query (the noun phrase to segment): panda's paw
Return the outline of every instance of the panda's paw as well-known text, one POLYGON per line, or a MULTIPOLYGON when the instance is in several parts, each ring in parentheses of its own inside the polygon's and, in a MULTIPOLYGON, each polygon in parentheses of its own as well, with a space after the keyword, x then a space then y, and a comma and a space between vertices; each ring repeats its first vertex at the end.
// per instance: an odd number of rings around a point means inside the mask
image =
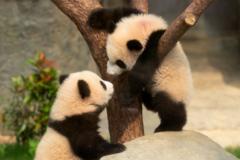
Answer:
POLYGON ((112 144, 111 148, 112 147, 111 151, 112 149, 112 153, 118 153, 122 152, 126 150, 126 147, 122 144, 116 143, 118 144, 112 144))
POLYGON ((154 133, 162 132, 167 131, 182 131, 182 127, 174 126, 169 126, 171 125, 167 126, 160 125, 155 129, 154 133))
POLYGON ((154 133, 157 133, 163 131, 165 130, 160 126, 158 126, 154 131, 154 133))

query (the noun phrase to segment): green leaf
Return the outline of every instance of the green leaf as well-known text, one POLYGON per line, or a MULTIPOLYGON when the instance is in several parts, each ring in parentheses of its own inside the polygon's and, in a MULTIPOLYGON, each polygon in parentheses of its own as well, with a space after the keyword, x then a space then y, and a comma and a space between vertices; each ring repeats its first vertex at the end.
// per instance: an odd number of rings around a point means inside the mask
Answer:
POLYGON ((31 98, 28 94, 26 97, 25 95, 23 102, 24 104, 28 104, 30 102, 31 98))
POLYGON ((5 108, 4 114, 4 118, 6 121, 7 127, 13 129, 16 134, 18 142, 24 143, 30 139, 36 139, 45 132, 46 127, 50 109, 55 99, 58 86, 58 72, 55 68, 49 67, 44 67, 44 65, 39 65, 39 54, 36 54, 35 58, 30 59, 28 60, 30 73, 26 75, 18 75, 11 78, 11 87, 10 87, 12 95, 11 101, 9 101, 9 106, 5 108), (51 79, 45 81, 41 79, 46 77, 51 77, 51 79))
POLYGON ((20 129, 17 133, 17 135, 19 135, 26 130, 27 126, 25 123, 23 123, 20 129))

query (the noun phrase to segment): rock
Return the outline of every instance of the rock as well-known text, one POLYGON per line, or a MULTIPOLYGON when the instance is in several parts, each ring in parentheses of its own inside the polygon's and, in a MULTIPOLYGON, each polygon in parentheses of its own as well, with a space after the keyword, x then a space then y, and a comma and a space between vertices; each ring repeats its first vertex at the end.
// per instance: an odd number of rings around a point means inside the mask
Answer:
POLYGON ((181 132, 164 132, 156 134, 146 136, 138 138, 132 141, 125 143, 127 148, 125 152, 104 157, 100 160, 238 160, 234 156, 227 152, 217 144, 207 137, 199 133, 191 131, 185 131, 181 132))

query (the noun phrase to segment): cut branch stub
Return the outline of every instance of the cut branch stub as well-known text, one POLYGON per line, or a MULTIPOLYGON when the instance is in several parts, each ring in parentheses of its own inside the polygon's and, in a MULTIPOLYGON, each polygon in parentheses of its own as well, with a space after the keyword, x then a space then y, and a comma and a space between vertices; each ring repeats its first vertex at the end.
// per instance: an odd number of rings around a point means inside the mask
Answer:
POLYGON ((188 13, 185 18, 184 20, 187 25, 191 26, 195 25, 195 24, 197 20, 196 21, 196 16, 191 13, 188 13))

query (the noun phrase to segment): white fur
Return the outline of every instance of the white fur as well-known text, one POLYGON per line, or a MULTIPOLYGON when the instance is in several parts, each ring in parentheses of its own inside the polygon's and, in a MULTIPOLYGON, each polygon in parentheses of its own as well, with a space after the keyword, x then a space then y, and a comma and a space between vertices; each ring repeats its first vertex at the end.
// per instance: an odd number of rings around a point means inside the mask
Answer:
MULTIPOLYGON (((99 105, 103 105, 107 103, 112 96, 114 90, 112 83, 103 80, 98 76, 94 73, 89 71, 81 71, 83 72, 78 72, 70 74, 68 78, 64 80, 60 87, 58 91, 57 96, 51 110, 50 118, 54 120, 64 120, 66 116, 71 116, 95 111, 99 105), (81 97, 79 94, 77 83, 80 80, 85 80, 90 88, 90 96, 85 99, 81 99, 81 97), (101 81, 105 84, 107 89, 105 91, 99 82, 101 81)), ((70 145, 67 139, 63 136, 51 128, 47 128, 47 130, 41 140, 37 148, 35 160, 81 160, 73 154, 71 150, 70 145)))
POLYGON ((177 43, 173 50, 168 53, 160 67, 157 70, 154 75, 153 80, 155 84, 152 90, 153 93, 157 93, 159 91, 165 91, 169 94, 170 94, 172 99, 179 102, 184 102, 186 106, 187 105, 189 104, 191 97, 193 89, 192 77, 189 63, 187 58, 180 44, 181 43, 177 43))
POLYGON ((124 70, 117 66, 118 65, 113 64, 108 61, 107 64, 107 73, 111 75, 120 75, 124 70))
MULTIPOLYGON (((167 29, 167 23, 160 17, 154 15, 148 14, 138 14, 123 18, 117 25, 115 31, 111 34, 108 35, 106 47, 110 65, 108 67, 109 73, 117 75, 122 73, 121 68, 115 69, 117 65, 115 63, 118 59, 123 61, 127 66, 127 70, 131 70, 135 63, 138 57, 142 52, 144 48, 139 52, 134 53, 129 51, 126 44, 130 40, 137 39, 144 46, 145 46, 149 36, 152 32, 161 29, 167 29)), ((183 101, 187 105, 191 96, 193 88, 191 72, 188 60, 179 42, 176 45, 165 58, 160 68, 158 68, 153 78, 156 83, 152 90, 154 94, 160 91, 165 91, 170 94, 173 100, 179 101, 183 101)))
POLYGON ((54 130, 55 129, 48 128, 46 132, 38 145, 36 152, 35 160, 82 160, 76 156, 72 153, 70 145, 67 139, 68 138, 66 138, 54 130))
POLYGON ((113 90, 113 85, 109 82, 102 80, 99 76, 92 72, 88 71, 83 71, 81 72, 73 73, 69 75, 69 76, 63 83, 60 87, 55 101, 50 114, 50 117, 56 120, 62 120, 67 116, 68 116, 85 113, 90 112, 92 112, 96 110, 96 105, 103 105, 107 103, 111 97, 113 93, 114 89, 113 90), (90 90, 91 91, 90 96, 83 100, 80 97, 78 90, 77 83, 79 79, 84 80, 89 84, 90 90), (104 90, 100 84, 100 81, 102 81, 106 84, 107 88, 107 91, 104 90))
POLYGON ((159 29, 166 29, 167 25, 165 21, 160 17, 150 14, 139 14, 137 15, 132 15, 128 17, 123 18, 120 22, 118 22, 115 30, 113 33, 108 35, 107 40, 107 44, 106 48, 107 54, 109 58, 109 64, 113 64, 114 65, 109 66, 108 71, 109 70, 111 74, 117 75, 121 74, 124 70, 118 67, 115 63, 118 59, 124 60, 124 62, 127 66, 127 70, 131 70, 137 59, 143 50, 143 49, 139 52, 131 52, 130 54, 126 44, 128 40, 132 40, 135 39, 139 40, 144 47, 146 43, 150 34, 154 31, 158 30, 159 29))

